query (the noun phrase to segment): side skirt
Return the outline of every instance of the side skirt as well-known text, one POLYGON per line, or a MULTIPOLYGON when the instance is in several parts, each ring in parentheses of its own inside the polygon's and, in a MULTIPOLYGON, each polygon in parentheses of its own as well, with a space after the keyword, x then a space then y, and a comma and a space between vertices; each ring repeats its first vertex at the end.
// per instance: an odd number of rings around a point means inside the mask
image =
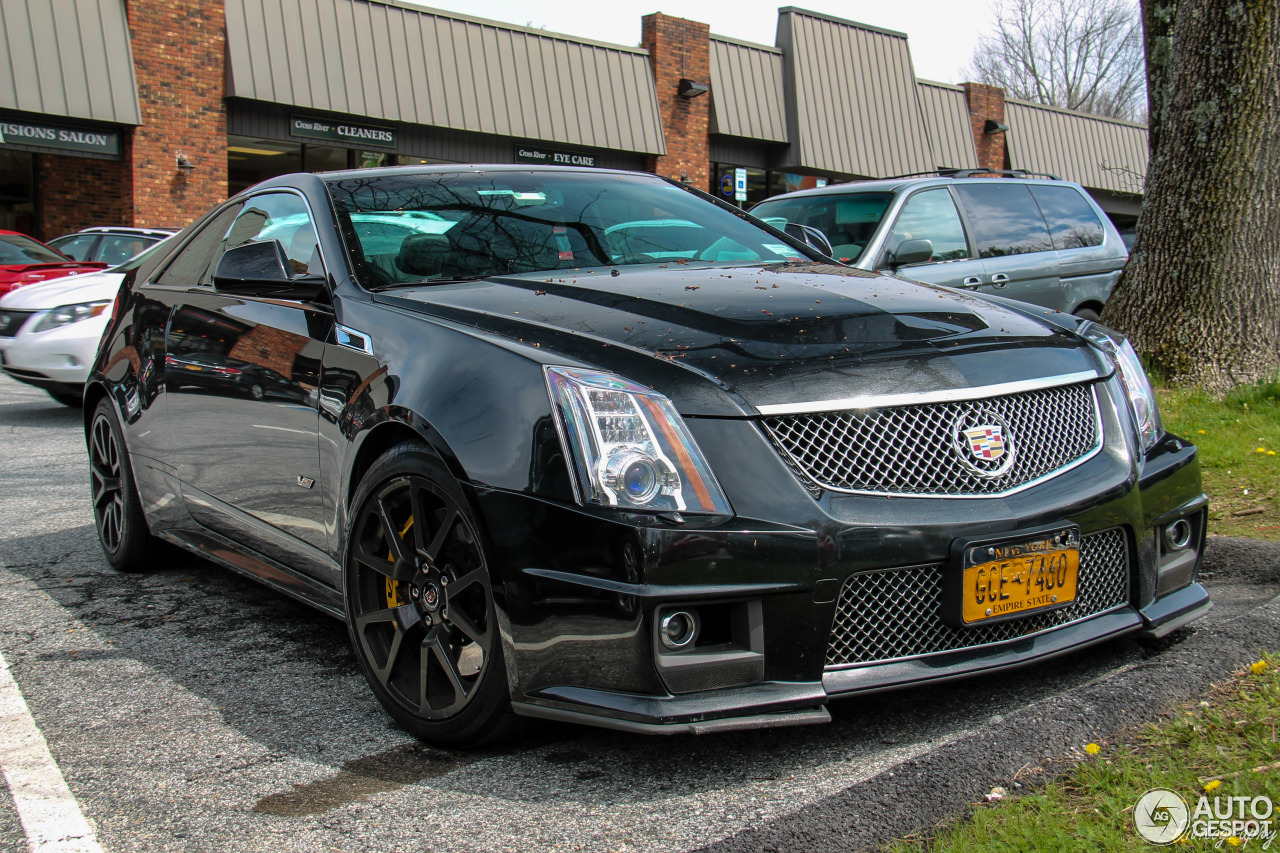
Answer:
POLYGON ((184 529, 162 531, 161 537, 201 557, 259 582, 341 620, 345 620, 342 595, 340 591, 310 578, 296 573, 281 564, 248 549, 212 531, 184 529))

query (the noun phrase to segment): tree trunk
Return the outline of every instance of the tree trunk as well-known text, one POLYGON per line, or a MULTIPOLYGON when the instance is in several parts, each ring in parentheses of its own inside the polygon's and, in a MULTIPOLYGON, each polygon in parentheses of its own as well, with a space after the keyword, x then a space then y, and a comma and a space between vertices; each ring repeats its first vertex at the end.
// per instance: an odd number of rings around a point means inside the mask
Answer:
MULTIPOLYGON (((1274 379, 1280 371, 1280 4, 1275 0, 1177 0, 1165 69, 1148 69, 1154 83, 1164 76, 1160 91, 1153 85, 1151 116, 1156 126, 1138 238, 1126 272, 1103 313, 1103 321, 1126 334, 1151 367, 1177 383, 1196 385, 1221 395, 1236 385, 1274 379)), ((1167 0, 1143 0, 1144 21, 1156 20, 1171 5, 1167 0)))

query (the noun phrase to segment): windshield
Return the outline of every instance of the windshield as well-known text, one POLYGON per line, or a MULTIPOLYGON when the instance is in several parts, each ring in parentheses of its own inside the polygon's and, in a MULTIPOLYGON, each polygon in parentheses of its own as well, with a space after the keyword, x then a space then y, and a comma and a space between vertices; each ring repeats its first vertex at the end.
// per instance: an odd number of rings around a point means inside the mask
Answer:
POLYGON ((499 171, 490 173, 408 173, 335 179, 327 182, 358 277, 372 288, 427 281, 456 281, 504 275, 606 266, 653 264, 743 265, 780 263, 806 258, 804 253, 769 231, 657 177, 600 173, 499 171))
POLYGON ((817 228, 827 236, 833 246, 833 256, 846 263, 856 263, 876 232, 894 196, 889 193, 865 192, 861 193, 826 193, 764 201, 754 207, 751 212, 755 216, 780 229, 792 222, 817 228))
POLYGON ((0 264, 63 263, 70 261, 71 259, 42 244, 31 238, 16 234, 0 234, 0 264))

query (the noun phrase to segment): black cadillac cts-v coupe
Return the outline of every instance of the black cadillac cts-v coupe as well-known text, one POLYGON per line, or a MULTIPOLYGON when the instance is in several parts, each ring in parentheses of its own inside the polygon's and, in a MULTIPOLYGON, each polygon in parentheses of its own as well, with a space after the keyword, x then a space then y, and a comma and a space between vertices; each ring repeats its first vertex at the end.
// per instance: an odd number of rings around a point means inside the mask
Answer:
POLYGON ((94 517, 108 562, 125 572, 152 567, 166 543, 179 545, 344 619, 371 690, 399 724, 430 742, 467 746, 502 736, 520 714, 644 732, 702 732, 825 721, 830 698, 1036 663, 1123 634, 1162 635, 1206 612, 1211 602, 1196 578, 1207 517, 1194 446, 1163 431, 1152 391, 1129 344, 1103 326, 1030 306, 843 268, 798 240, 692 189, 655 176, 586 169, 440 166, 284 176, 256 186, 215 209, 122 285, 85 396, 94 517), (248 367, 275 377, 270 394, 244 393, 248 367))

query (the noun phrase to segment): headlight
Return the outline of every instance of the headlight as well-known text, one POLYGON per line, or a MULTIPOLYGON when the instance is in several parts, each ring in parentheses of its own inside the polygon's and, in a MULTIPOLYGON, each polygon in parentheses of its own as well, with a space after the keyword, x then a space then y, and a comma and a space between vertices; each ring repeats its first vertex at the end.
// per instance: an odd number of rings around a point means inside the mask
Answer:
POLYGON ((102 314, 111 303, 107 301, 98 301, 57 307, 42 317, 32 328, 33 332, 46 331, 93 317, 102 314))
POLYGON ((1078 333, 1104 352, 1116 367, 1127 394, 1131 412, 1138 427, 1143 453, 1150 451, 1164 434, 1155 394, 1136 353, 1129 342, 1119 333, 1091 321, 1086 321, 1078 327, 1078 333))
POLYGON ((583 503, 647 511, 675 511, 729 515, 733 513, 708 464, 673 406, 663 395, 609 373, 571 368, 547 367, 545 371, 558 426, 572 458, 579 498, 583 503))

